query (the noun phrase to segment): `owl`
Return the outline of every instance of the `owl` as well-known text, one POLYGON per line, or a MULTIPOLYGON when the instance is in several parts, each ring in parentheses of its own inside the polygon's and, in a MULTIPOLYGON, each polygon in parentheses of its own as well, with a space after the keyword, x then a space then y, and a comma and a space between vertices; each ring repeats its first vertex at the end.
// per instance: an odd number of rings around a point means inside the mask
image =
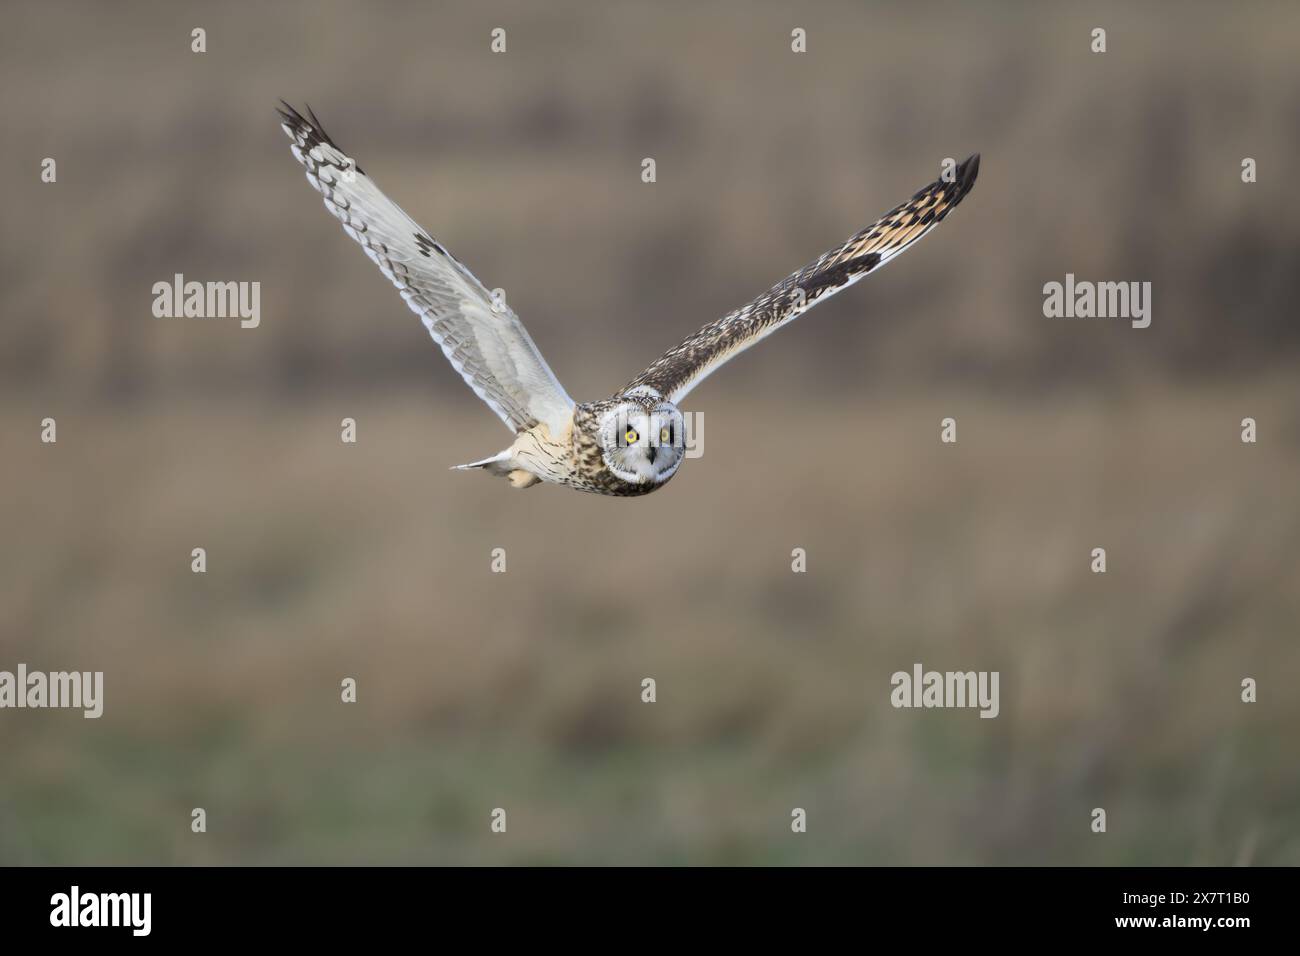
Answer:
POLYGON ((508 479, 516 489, 547 482, 605 495, 640 496, 662 488, 677 472, 686 456, 686 432, 679 404, 696 386, 727 361, 794 320, 817 303, 850 286, 903 251, 935 227, 972 190, 980 165, 976 153, 856 234, 780 282, 752 302, 703 327, 666 352, 610 398, 576 404, 561 385, 518 317, 437 240, 404 213, 327 134, 309 108, 305 117, 283 101, 279 113, 293 153, 326 206, 396 288, 465 381, 514 433, 513 442, 499 454, 454 468, 479 470, 508 479))

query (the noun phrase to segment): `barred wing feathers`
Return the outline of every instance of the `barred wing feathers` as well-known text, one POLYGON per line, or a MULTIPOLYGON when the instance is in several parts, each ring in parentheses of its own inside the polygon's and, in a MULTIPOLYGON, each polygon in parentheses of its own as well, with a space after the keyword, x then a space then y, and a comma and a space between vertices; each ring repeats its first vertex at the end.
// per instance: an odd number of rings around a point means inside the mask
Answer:
POLYGON ((292 141, 292 153, 305 169, 308 182, 322 194, 326 208, 343 223, 343 227, 392 282, 472 390, 516 433, 544 421, 557 434, 571 419, 574 404, 556 378, 520 320, 504 303, 494 304, 491 294, 473 274, 381 191, 330 138, 310 109, 306 118, 287 104, 279 111, 283 128, 292 141))
POLYGON ((790 276, 747 305, 707 325, 664 354, 625 387, 624 392, 647 387, 655 390, 664 398, 676 404, 718 367, 807 311, 812 306, 856 282, 915 243, 942 221, 973 187, 980 166, 978 153, 956 166, 950 182, 941 177, 837 247, 790 276))

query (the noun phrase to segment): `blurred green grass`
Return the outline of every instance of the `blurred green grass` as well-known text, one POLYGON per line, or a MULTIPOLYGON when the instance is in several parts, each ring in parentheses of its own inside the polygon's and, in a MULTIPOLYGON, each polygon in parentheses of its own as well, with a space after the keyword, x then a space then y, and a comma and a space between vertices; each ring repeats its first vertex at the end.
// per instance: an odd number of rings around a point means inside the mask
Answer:
MULTIPOLYGON (((359 445, 342 445, 333 411, 299 405, 68 410, 57 443, 13 460, 14 486, 39 489, 45 509, 6 497, 3 602, 6 661, 106 671, 105 717, 93 722, 69 712, 8 712, 0 725, 0 856, 5 862, 1210 863, 1300 861, 1292 732, 1300 715, 1294 629, 1300 598, 1299 407, 1295 382, 1275 380, 1219 390, 1148 389, 1122 404, 1065 396, 1033 405, 958 391, 752 412, 767 396, 718 395, 708 411, 705 451, 663 492, 627 505, 546 487, 517 492, 504 483, 444 469, 499 431, 485 414, 449 415, 422 395, 337 397, 359 421, 359 445), (918 661, 937 669, 1000 669, 1003 713, 991 722, 968 711, 907 712, 888 707, 889 675, 918 661), (1239 408, 1260 419, 1261 444, 1238 442, 1239 408), (490 835, 487 815, 498 805, 509 812, 509 834, 490 835), (958 445, 937 442, 942 415, 959 418, 958 445), (1260 680, 1259 704, 1238 702, 1241 676, 1260 680), (1110 833, 1088 832, 1091 807, 1108 808, 1110 833), (809 834, 789 833, 792 806, 809 810, 809 834), (1109 573, 1088 572, 1092 547, 1108 547, 1109 573), (209 834, 189 834, 191 807, 208 810, 209 834), (188 571, 193 546, 208 548, 208 574, 188 571), (341 677, 358 678, 358 703, 339 702, 341 677), (790 573, 792 547, 808 548, 809 573, 790 573), (491 548, 507 548, 508 573, 489 573, 491 548), (641 677, 657 678, 658 703, 640 703, 641 677)), ((5 415, 9 435, 40 419, 35 407, 5 415)))

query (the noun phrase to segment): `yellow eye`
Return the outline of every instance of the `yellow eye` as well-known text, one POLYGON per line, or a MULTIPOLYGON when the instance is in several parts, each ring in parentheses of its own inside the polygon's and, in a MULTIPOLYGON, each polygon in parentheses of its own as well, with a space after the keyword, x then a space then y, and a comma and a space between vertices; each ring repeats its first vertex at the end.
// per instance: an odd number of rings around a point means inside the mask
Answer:
POLYGON ((639 440, 639 436, 637 432, 634 428, 629 427, 625 435, 625 440, 628 445, 634 444, 639 440))
POLYGON ((659 438, 661 444, 669 444, 671 441, 671 435, 669 427, 662 427, 659 438))

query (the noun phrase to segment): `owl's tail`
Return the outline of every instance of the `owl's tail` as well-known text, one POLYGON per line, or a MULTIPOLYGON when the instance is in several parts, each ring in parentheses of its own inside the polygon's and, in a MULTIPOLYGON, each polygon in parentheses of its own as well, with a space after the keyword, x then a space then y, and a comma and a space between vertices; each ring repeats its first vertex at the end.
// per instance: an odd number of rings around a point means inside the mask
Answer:
POLYGON ((512 455, 512 450, 508 448, 494 456, 475 462, 453 466, 452 470, 483 469, 494 475, 503 476, 513 469, 514 465, 511 461, 512 455))
POLYGON ((476 462, 454 466, 452 470, 482 469, 495 476, 507 477, 515 488, 525 488, 542 481, 539 477, 519 467, 512 454, 513 449, 509 448, 493 456, 476 462))

